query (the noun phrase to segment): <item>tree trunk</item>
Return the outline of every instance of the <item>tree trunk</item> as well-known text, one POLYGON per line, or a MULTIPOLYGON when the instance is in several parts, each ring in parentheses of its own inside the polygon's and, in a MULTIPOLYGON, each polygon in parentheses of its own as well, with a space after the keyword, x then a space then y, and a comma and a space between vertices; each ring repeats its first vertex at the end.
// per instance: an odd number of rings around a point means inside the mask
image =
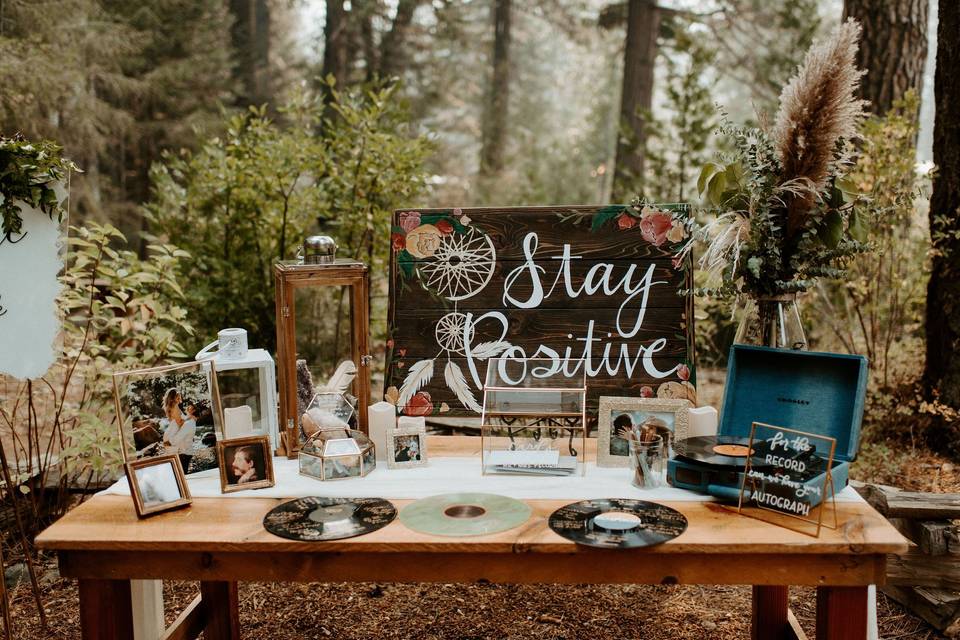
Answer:
POLYGON ((929 2, 934 0, 844 0, 844 19, 853 18, 859 21, 863 28, 863 34, 857 57, 857 65, 867 72, 861 83, 860 96, 870 101, 870 110, 877 115, 885 115, 893 105, 894 101, 904 95, 911 88, 920 96, 922 86, 924 65, 927 53, 927 19, 929 2))
POLYGON ((407 65, 406 48, 406 42, 415 12, 422 0, 399 0, 397 11, 390 30, 384 36, 381 43, 380 62, 380 78, 387 78, 398 75, 403 72, 407 65))
POLYGON ((347 16, 343 6, 343 0, 326 0, 326 19, 324 29, 324 53, 322 71, 323 78, 333 77, 337 85, 342 87, 347 82, 348 62, 348 46, 349 36, 347 16))
POLYGON ((269 62, 270 34, 270 13, 268 0, 230 0, 230 10, 234 20, 231 37, 235 53, 234 77, 239 81, 242 88, 237 97, 239 106, 260 105, 271 102, 269 62))
POLYGON ((622 200, 642 187, 644 168, 646 136, 645 121, 652 107, 655 61, 657 53, 657 37, 659 32, 660 12, 655 0, 629 0, 620 116, 613 193, 614 200, 622 200))
POLYGON ((508 120, 510 65, 510 50, 511 0, 494 0, 493 14, 494 28, 494 42, 492 64, 492 75, 484 120, 481 154, 480 172, 482 176, 492 176, 501 171, 505 163, 506 132, 508 120))
POLYGON ((955 0, 940 0, 935 81, 935 118, 933 136, 933 157, 938 169, 934 179, 929 215, 933 255, 931 274, 928 285, 926 313, 926 357, 925 382, 931 390, 939 389, 942 400, 953 407, 960 408, 960 86, 953 75, 960 66, 960 4, 955 0))

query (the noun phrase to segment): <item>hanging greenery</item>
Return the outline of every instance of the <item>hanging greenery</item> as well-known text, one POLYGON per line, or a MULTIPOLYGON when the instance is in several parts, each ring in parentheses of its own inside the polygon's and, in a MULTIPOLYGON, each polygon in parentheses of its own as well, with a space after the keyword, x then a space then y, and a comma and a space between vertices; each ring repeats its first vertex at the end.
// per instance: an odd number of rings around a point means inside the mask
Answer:
POLYGON ((12 138, 0 137, 0 212, 2 216, 2 235, 6 236, 20 233, 22 226, 20 202, 41 210, 52 219, 56 214, 58 222, 62 219, 64 211, 58 199, 54 188, 57 183, 64 180, 69 171, 80 171, 73 162, 61 157, 62 147, 51 141, 29 142, 18 135, 12 138))

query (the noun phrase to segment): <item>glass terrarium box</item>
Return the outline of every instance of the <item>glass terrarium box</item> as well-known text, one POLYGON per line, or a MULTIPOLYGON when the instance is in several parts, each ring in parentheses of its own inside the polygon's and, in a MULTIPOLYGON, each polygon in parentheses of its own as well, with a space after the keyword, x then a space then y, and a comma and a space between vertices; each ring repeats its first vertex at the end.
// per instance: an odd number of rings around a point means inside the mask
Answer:
POLYGON ((481 425, 483 474, 507 474, 541 476, 566 476, 585 472, 586 427, 586 375, 583 361, 559 361, 551 359, 490 358, 484 383, 481 425))
POLYGON ((302 445, 298 455, 299 473, 320 480, 333 480, 367 476, 376 466, 375 445, 365 434, 355 429, 335 429, 320 429, 302 445))
MULTIPOLYGON (((367 266, 361 262, 338 258, 331 253, 314 260, 286 261, 275 264, 279 401, 280 428, 286 455, 294 459, 297 451, 316 430, 316 425, 356 428, 366 433, 370 388, 369 321, 369 278, 367 266), (337 423, 350 413, 349 425, 337 423)), ((331 244, 330 238, 319 237, 331 244)))

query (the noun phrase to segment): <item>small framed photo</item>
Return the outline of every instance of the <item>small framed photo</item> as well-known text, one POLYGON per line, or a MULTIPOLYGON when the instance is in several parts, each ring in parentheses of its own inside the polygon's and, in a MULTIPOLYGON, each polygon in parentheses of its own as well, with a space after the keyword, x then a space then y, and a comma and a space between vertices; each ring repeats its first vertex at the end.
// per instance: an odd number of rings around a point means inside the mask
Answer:
POLYGON ((223 493, 271 487, 275 484, 271 447, 268 435, 242 437, 219 441, 217 445, 220 467, 221 489, 223 493))
POLYGON ((125 463, 125 470, 138 517, 142 518, 157 513, 189 505, 192 501, 178 455, 166 455, 146 458, 125 463))
POLYGON ((387 440, 387 463, 389 468, 404 468, 422 466, 427 465, 426 432, 417 428, 399 428, 389 433, 387 440))
POLYGON ((189 474, 217 467, 216 443, 222 436, 222 412, 215 370, 212 360, 115 373, 113 381, 121 447, 125 462, 158 456, 178 455, 184 473, 189 474))
POLYGON ((599 400, 598 423, 597 467, 630 467, 628 436, 631 430, 652 431, 663 437, 669 451, 673 446, 675 440, 687 438, 689 400, 633 397, 611 397, 601 396, 599 400))

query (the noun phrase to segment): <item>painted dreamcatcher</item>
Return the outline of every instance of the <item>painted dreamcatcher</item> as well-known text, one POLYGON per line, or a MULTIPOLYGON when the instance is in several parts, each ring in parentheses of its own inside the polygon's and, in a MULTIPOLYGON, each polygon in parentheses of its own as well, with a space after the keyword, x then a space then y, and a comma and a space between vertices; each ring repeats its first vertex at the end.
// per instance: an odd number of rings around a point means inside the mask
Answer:
POLYGON ((492 239, 485 233, 470 225, 470 220, 455 209, 452 215, 427 215, 416 212, 400 213, 399 228, 394 230, 394 247, 401 250, 396 259, 404 273, 411 277, 415 271, 422 286, 454 304, 453 310, 440 318, 433 329, 438 351, 434 357, 420 360, 411 365, 398 393, 396 403, 398 407, 407 407, 410 400, 438 374, 438 364, 442 364, 444 382, 466 409, 480 413, 482 409, 461 367, 454 358, 466 356, 466 344, 471 344, 471 357, 483 361, 498 355, 512 345, 507 341, 492 341, 472 345, 474 331, 467 323, 467 315, 458 310, 458 302, 479 294, 490 282, 496 266, 496 252, 492 239))

